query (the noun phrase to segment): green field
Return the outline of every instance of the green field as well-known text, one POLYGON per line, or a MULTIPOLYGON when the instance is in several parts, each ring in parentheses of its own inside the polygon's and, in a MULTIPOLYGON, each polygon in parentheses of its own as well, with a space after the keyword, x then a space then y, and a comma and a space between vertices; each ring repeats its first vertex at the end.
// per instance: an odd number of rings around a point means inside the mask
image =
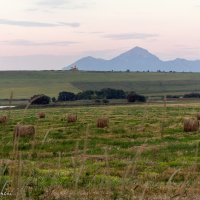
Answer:
POLYGON ((0 72, 0 99, 9 98, 11 91, 14 91, 14 99, 25 98, 29 98, 35 94, 44 94, 48 95, 52 97, 57 97, 60 91, 68 91, 76 93, 83 90, 109 88, 107 87, 113 88, 122 89, 126 91, 135 91, 142 94, 149 95, 154 95, 156 96, 170 94, 180 94, 200 91, 200 73, 143 73, 107 72, 83 72, 61 71, 36 71, 32 72, 26 71, 20 71, 18 72, 0 72))
POLYGON ((200 131, 193 133, 183 133, 183 117, 190 117, 194 118, 200 106, 200 103, 188 103, 186 104, 168 104, 167 109, 162 105, 154 105, 148 104, 124 106, 87 107, 67 108, 48 108, 41 110, 36 109, 22 110, 0 111, 0 115, 7 115, 11 117, 6 125, 0 125, 0 191, 7 192, 15 190, 17 197, 11 196, 0 197, 3 199, 58 199, 62 200, 67 199, 146 199, 154 200, 173 199, 200 199, 200 184, 199 180, 200 176, 200 151, 199 147, 200 137, 200 131), (17 123, 28 124, 33 124, 36 128, 36 136, 34 140, 27 138, 21 138, 19 142, 18 148, 13 150, 13 131, 14 127, 17 123), (96 126, 96 119, 103 116, 109 118, 110 123, 109 128, 99 129, 96 126), (66 122, 65 116, 70 113, 78 114, 78 122, 70 124, 66 122), (36 114, 40 111, 46 112, 46 119, 38 119, 36 114))

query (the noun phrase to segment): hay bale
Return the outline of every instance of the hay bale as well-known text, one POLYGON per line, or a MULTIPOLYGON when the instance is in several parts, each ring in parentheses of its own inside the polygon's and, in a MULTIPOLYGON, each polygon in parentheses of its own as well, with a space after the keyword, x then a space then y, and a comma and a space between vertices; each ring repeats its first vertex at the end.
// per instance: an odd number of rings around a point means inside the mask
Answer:
POLYGON ((184 119, 184 131, 187 132, 192 132, 200 130, 199 129, 199 121, 195 119, 196 120, 190 119, 184 119))
POLYGON ((45 113, 44 112, 40 112, 39 114, 38 112, 38 117, 41 119, 46 117, 45 113))
POLYGON ((6 116, 0 116, 0 124, 4 124, 8 121, 8 117, 6 116))
POLYGON ((77 115, 69 114, 71 115, 68 115, 67 119, 68 123, 73 123, 77 121, 77 115))
POLYGON ((35 133, 35 127, 32 125, 16 125, 14 131, 14 137, 24 137, 29 136, 34 137, 35 133))
POLYGON ((200 113, 199 111, 196 115, 198 121, 199 119, 200 121, 200 113))
POLYGON ((109 126, 109 119, 107 118, 101 118, 97 119, 97 127, 100 128, 104 128, 109 126))

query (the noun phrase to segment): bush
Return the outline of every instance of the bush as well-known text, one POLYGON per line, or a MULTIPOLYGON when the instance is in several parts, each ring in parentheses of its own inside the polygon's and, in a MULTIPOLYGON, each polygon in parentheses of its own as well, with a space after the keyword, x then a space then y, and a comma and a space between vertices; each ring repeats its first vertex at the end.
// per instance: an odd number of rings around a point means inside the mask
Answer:
POLYGON ((200 93, 188 93, 190 94, 186 94, 182 97, 187 98, 200 98, 200 93))
POLYGON ((118 90, 109 88, 105 88, 99 91, 95 91, 89 90, 81 92, 77 94, 77 99, 79 100, 83 100, 100 99, 125 99, 126 97, 126 95, 124 91, 122 90, 118 90))
POLYGON ((166 98, 180 98, 182 96, 180 95, 167 95, 166 98))
POLYGON ((105 99, 102 100, 102 101, 104 104, 108 104, 109 102, 109 100, 105 99))
POLYGON ((103 98, 110 99, 125 99, 126 97, 126 95, 124 91, 123 90, 119 90, 108 88, 104 88, 106 89, 103 89, 99 92, 102 94, 103 98))
POLYGON ((80 100, 89 100, 94 99, 95 93, 95 91, 87 90, 88 91, 84 91, 77 94, 77 99, 80 100))
POLYGON ((52 102, 55 103, 56 102, 56 98, 54 97, 52 97, 52 102))
POLYGON ((140 95, 134 92, 132 92, 128 94, 127 98, 128 102, 146 102, 146 97, 142 95, 140 95))
POLYGON ((50 97, 42 94, 41 95, 37 94, 39 95, 35 95, 32 97, 30 99, 31 104, 40 105, 46 105, 50 103, 51 99, 50 97))
POLYGON ((100 104, 101 102, 98 98, 97 100, 96 98, 95 103, 100 104))
POLYGON ((76 95, 74 93, 68 92, 60 92, 58 97, 58 101, 72 101, 76 100, 76 95))

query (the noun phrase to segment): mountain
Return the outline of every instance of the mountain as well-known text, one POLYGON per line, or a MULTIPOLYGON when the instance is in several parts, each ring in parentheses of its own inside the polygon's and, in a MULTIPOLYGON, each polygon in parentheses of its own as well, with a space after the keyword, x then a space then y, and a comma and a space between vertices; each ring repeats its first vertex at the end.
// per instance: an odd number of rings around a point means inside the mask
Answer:
POLYGON ((79 70, 92 71, 124 71, 128 69, 131 71, 148 71, 146 70, 155 71, 159 70, 164 71, 172 71, 183 72, 181 71, 190 72, 200 72, 200 60, 192 61, 187 60, 178 58, 174 60, 168 61, 163 61, 161 60, 156 56, 152 54, 147 50, 139 47, 136 47, 110 60, 99 59, 92 57, 86 57, 79 60, 64 68, 66 70, 76 65, 77 66, 79 70))

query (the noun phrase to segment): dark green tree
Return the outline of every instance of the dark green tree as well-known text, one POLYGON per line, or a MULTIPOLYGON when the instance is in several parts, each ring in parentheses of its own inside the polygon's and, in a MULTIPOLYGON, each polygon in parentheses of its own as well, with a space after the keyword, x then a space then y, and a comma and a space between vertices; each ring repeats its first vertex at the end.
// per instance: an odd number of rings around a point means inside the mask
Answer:
POLYGON ((68 92, 63 92, 65 91, 61 92, 60 92, 58 97, 58 101, 75 101, 76 99, 76 95, 74 93, 68 92))
POLYGON ((51 99, 50 97, 42 94, 37 94, 39 95, 35 95, 30 98, 30 100, 31 104, 40 105, 45 105, 50 103, 51 99))
POLYGON ((130 92, 127 96, 128 103, 129 102, 146 102, 146 97, 142 95, 140 95, 134 92, 130 92))

